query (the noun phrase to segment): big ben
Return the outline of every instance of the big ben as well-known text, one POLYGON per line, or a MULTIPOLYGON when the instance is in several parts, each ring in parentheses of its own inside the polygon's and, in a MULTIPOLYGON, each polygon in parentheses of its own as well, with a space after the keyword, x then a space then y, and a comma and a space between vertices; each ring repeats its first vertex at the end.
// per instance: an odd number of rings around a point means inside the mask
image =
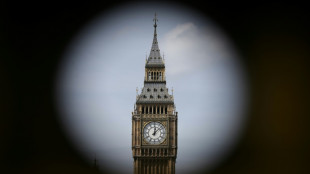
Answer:
POLYGON ((154 33, 152 45, 150 52, 145 64, 145 70, 144 85, 140 94, 137 94, 134 110, 132 113, 132 152, 134 160, 134 174, 175 174, 175 165, 177 154, 177 126, 178 114, 175 108, 173 95, 170 95, 167 87, 166 86, 165 65, 164 60, 160 53, 157 38, 157 18, 155 13, 154 24, 154 33))

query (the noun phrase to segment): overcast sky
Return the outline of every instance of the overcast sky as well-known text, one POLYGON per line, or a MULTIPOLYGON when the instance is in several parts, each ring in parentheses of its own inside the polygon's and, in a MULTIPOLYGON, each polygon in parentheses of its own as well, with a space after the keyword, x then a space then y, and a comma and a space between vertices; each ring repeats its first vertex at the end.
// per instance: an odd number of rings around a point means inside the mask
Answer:
POLYGON ((167 86, 170 92, 173 86, 176 108, 179 113, 178 140, 178 156, 176 166, 177 173, 191 173, 194 169, 207 166, 212 167, 228 154, 238 138, 243 122, 243 114, 246 102, 246 95, 245 76, 236 52, 223 32, 209 19, 203 18, 193 11, 173 4, 159 4, 144 3, 123 6, 112 10, 96 18, 83 28, 72 42, 64 56, 64 60, 60 67, 58 89, 60 110, 62 114, 60 119, 73 143, 84 156, 91 161, 96 156, 100 165, 122 173, 133 172, 133 160, 131 150, 131 118, 136 96, 136 86, 140 93, 143 86, 145 60, 150 51, 154 29, 152 20, 156 11, 159 20, 157 29, 160 52, 165 55, 166 65, 167 86))

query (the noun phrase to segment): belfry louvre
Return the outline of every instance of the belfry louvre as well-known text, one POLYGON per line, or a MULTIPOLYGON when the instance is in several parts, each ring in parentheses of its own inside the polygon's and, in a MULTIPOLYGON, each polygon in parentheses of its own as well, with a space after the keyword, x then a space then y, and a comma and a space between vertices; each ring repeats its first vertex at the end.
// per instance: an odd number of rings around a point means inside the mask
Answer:
POLYGON ((166 86, 165 65, 164 60, 160 53, 157 38, 157 18, 155 13, 154 24, 154 33, 152 45, 150 53, 146 61, 145 68, 144 86, 140 94, 137 94, 134 110, 132 113, 132 152, 134 160, 134 174, 175 174, 175 163, 177 156, 177 122, 178 118, 174 102, 174 97, 168 93, 168 89, 166 86))

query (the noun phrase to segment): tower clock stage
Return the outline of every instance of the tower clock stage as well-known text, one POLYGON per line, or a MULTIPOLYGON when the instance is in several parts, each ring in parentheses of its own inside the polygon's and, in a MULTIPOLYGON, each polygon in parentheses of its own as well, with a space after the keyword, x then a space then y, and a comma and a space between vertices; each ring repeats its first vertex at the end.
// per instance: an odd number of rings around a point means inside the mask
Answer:
POLYGON ((137 95, 134 111, 132 114, 132 152, 134 160, 134 174, 171 174, 175 173, 175 162, 177 155, 177 113, 175 108, 173 95, 169 95, 166 85, 165 66, 164 59, 161 55, 157 39, 157 18, 155 13, 154 24, 154 35, 151 50, 145 65, 145 71, 144 86, 140 94, 137 95))

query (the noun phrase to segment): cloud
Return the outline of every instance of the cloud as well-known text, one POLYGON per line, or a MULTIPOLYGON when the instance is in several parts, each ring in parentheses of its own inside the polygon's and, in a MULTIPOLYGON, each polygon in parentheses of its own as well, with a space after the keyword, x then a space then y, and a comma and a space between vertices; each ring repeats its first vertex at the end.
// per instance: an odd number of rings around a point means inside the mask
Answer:
POLYGON ((166 51, 164 51, 166 59, 167 71, 168 76, 175 76, 195 71, 217 60, 221 59, 226 57, 225 52, 225 46, 223 40, 218 38, 222 38, 216 30, 209 27, 198 27, 194 24, 189 22, 177 26, 165 35, 162 44, 162 48, 166 51))

